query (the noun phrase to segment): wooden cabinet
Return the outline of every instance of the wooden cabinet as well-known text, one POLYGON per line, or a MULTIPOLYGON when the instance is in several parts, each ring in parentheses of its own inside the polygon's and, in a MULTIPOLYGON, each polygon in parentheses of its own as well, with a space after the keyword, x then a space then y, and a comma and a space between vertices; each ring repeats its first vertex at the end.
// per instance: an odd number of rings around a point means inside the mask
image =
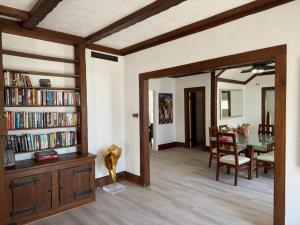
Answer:
POLYGON ((10 218, 16 219, 23 216, 27 216, 35 213, 40 212, 47 210, 51 208, 51 173, 45 173, 32 176, 16 179, 11 180, 9 187, 11 189, 12 197, 12 210, 10 213, 10 218))
POLYGON ((88 197, 92 194, 92 190, 90 184, 90 178, 91 168, 88 164, 87 166, 83 166, 65 169, 60 171, 59 174, 60 204, 63 205, 77 200, 83 198, 88 197))
POLYGON ((15 168, 11 169, 5 171, 5 194, 6 198, 5 211, 5 221, 0 221, 0 225, 15 224, 22 224, 30 222, 36 219, 42 218, 73 207, 95 200, 95 156, 90 154, 88 155, 82 155, 74 153, 62 155, 58 160, 39 163, 34 160, 28 160, 18 163, 15 168))

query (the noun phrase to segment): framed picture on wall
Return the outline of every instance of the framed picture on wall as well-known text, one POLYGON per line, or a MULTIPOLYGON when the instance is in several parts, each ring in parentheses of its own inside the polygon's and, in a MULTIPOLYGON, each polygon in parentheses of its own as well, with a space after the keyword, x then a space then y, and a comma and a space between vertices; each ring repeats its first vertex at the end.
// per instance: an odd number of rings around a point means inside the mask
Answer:
POLYGON ((169 124, 173 123, 173 98, 171 93, 159 93, 159 97, 158 95, 159 101, 159 124, 169 124))

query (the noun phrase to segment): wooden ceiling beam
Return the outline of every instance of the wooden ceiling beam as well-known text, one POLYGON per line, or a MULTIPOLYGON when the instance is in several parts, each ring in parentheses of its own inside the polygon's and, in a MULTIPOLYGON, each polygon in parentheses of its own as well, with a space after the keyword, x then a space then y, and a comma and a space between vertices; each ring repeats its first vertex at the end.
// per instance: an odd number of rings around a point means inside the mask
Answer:
POLYGON ((236 20, 259 12, 264 11, 277 6, 290 2, 295 0, 261 0, 259 1, 254 1, 244 5, 235 8, 213 16, 174 30, 149 39, 144 41, 122 49, 123 54, 126 55, 136 52, 159 45, 170 41, 190 35, 196 33, 213 28, 214 27, 236 20))
POLYGON ((30 29, 34 29, 50 12, 63 0, 39 0, 33 7, 30 12, 28 18, 22 22, 22 26, 25 28, 30 29))
POLYGON ((220 77, 226 70, 227 69, 221 69, 223 70, 219 71, 218 75, 217 73, 216 76, 216 77, 220 77))
POLYGON ((26 20, 28 18, 29 14, 27 11, 21 10, 14 8, 9 7, 1 5, 0 6, 0 15, 9 17, 14 18, 20 20, 26 20))
POLYGON ((88 44, 93 43, 111 35, 122 30, 131 26, 148 18, 158 14, 164 11, 185 1, 186 0, 158 0, 129 15, 121 19, 102 29, 90 35, 85 39, 88 44))

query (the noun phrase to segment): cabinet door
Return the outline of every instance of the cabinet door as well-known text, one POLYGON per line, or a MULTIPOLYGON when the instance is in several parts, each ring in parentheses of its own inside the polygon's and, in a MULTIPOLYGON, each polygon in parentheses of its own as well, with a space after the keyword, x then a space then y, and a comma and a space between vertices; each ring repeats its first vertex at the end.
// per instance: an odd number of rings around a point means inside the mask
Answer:
POLYGON ((10 186, 12 193, 12 210, 10 214, 12 218, 17 218, 29 215, 46 210, 51 208, 51 173, 44 173, 46 174, 41 174, 12 180, 10 186))
POLYGON ((90 184, 90 180, 91 166, 89 165, 84 165, 86 166, 82 166, 61 170, 60 172, 60 176, 59 180, 60 184, 60 205, 64 205, 65 204, 70 203, 79 199, 85 198, 90 196, 92 192, 92 190, 90 184))

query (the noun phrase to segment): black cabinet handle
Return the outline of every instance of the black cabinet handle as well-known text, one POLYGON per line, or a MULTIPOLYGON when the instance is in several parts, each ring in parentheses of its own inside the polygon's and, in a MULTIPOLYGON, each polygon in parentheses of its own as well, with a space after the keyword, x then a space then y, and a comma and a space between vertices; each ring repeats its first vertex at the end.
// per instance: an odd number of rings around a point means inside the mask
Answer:
POLYGON ((84 195, 88 195, 92 193, 92 189, 90 189, 80 192, 74 192, 73 194, 73 198, 76 199, 76 198, 81 196, 84 195))
POLYGON ((14 217, 20 214, 26 213, 29 212, 36 212, 36 211, 38 207, 38 206, 37 204, 33 204, 32 207, 22 209, 18 209, 11 212, 10 215, 12 217, 14 217))
POLYGON ((73 168, 72 173, 74 177, 77 173, 80 173, 91 172, 91 168, 90 167, 88 168, 78 169, 74 169, 73 168))
POLYGON ((16 180, 11 181, 10 188, 12 189, 17 187, 26 185, 31 184, 31 183, 36 184, 37 180, 38 181, 40 180, 36 177, 29 177, 31 178, 27 178, 16 180))

